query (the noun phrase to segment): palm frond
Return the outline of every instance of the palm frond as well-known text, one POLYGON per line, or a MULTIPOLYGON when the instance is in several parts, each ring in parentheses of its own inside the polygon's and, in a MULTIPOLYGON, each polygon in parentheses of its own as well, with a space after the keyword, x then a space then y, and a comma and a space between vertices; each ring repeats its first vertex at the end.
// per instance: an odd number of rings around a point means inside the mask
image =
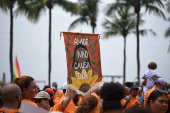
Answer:
POLYGON ((87 25, 88 23, 88 19, 84 17, 81 17, 77 19, 71 23, 68 29, 68 31, 69 31, 74 28, 79 24, 81 24, 85 22, 87 25))
MULTIPOLYGON (((149 33, 152 35, 156 36, 156 34, 153 30, 149 29, 145 29, 143 30, 139 30, 139 34, 143 36, 148 36, 148 32, 149 33)), ((136 32, 137 31, 133 32, 136 33, 136 32)))
POLYGON ((170 1, 168 3, 167 1, 166 7, 168 8, 166 8, 169 13, 170 13, 170 1))
POLYGON ((125 3, 121 3, 117 2, 117 3, 108 4, 106 8, 105 9, 106 15, 110 16, 108 15, 110 15, 119 8, 121 8, 125 6, 126 4, 125 3))
POLYGON ((37 22, 39 20, 41 13, 41 12, 45 11, 45 2, 44 2, 41 0, 29 0, 29 2, 27 1, 22 0, 18 0, 18 7, 15 11, 14 13, 16 17, 20 14, 22 15, 23 13, 30 21, 35 22, 37 22))
POLYGON ((150 5, 147 5, 146 10, 147 11, 149 11, 149 13, 152 13, 158 16, 164 18, 162 19, 166 20, 166 18, 164 14, 158 7, 150 5))
POLYGON ((170 37, 170 26, 165 32, 165 37, 167 37, 165 38, 170 37))
POLYGON ((77 3, 75 3, 65 0, 53 0, 53 4, 55 5, 55 4, 60 6, 61 7, 67 12, 71 12, 73 14, 78 14, 79 11, 82 10, 81 7, 79 7, 77 3))
POLYGON ((0 0, 0 7, 3 11, 7 12, 9 10, 7 9, 13 8, 16 1, 17 0, 0 0))

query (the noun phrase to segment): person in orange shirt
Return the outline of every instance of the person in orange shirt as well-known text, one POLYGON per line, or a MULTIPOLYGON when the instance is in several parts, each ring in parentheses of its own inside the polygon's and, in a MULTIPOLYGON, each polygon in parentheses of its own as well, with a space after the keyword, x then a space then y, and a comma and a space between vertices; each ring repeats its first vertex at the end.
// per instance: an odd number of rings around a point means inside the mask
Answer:
POLYGON ((59 104, 54 105, 54 107, 52 107, 51 111, 60 111, 64 113, 75 113, 73 112, 77 109, 76 105, 77 107, 80 103, 82 99, 72 90, 71 89, 67 89, 68 93, 66 98, 61 102, 57 103, 59 104))
POLYGON ((153 88, 147 91, 144 96, 144 108, 148 107, 147 106, 147 102, 150 95, 153 91, 159 89, 163 89, 163 85, 160 81, 156 80, 155 79, 153 88))
POLYGON ((19 78, 15 78, 13 81, 13 83, 17 84, 20 88, 23 94, 22 99, 22 101, 26 102, 33 105, 37 106, 37 104, 35 102, 29 101, 35 97, 35 94, 36 84, 33 78, 29 76, 23 76, 19 78))
POLYGON ((44 91, 40 91, 36 96, 37 97, 33 97, 36 99, 36 104, 37 102, 38 107, 40 107, 48 111, 50 111, 50 107, 54 107, 50 105, 51 101, 52 101, 49 94, 48 93, 44 91))
POLYGON ((1 96, 3 103, 2 109, 1 107, 0 109, 0 113, 18 113, 19 111, 19 109, 21 104, 22 96, 21 96, 22 94, 19 86, 15 84, 9 84, 5 85, 2 89, 1 96))
POLYGON ((130 87, 130 91, 131 99, 127 105, 126 108, 134 107, 132 108, 136 107, 139 107, 140 105, 140 100, 141 99, 137 98, 137 93, 139 89, 137 85, 134 85, 130 87))
POLYGON ((56 82, 54 82, 53 81, 52 86, 55 87, 55 95, 56 99, 59 98, 60 99, 63 95, 62 91, 58 90, 57 88, 58 86, 56 82))

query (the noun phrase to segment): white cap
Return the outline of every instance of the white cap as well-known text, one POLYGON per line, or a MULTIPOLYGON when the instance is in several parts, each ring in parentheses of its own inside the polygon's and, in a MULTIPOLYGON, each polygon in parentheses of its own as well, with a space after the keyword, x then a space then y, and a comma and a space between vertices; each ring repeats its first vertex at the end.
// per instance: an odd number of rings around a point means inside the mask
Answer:
POLYGON ((63 85, 63 89, 67 89, 67 83, 66 81, 63 85))
POLYGON ((166 84, 166 83, 165 79, 161 78, 156 79, 164 85, 166 84))
POLYGON ((33 98, 45 98, 50 99, 50 95, 46 92, 45 91, 41 91, 36 95, 37 96, 33 98))

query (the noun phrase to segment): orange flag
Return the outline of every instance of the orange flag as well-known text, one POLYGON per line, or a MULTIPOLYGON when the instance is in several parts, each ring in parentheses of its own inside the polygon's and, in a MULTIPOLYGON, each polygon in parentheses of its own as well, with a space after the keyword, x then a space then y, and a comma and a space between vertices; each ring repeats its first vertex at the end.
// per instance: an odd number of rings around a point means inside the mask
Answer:
POLYGON ((102 80, 102 75, 101 64, 100 53, 99 38, 99 34, 79 33, 67 32, 63 32, 64 39, 65 43, 66 56, 67 62, 67 72, 68 70, 67 79, 68 87, 77 92, 77 94, 79 94, 83 95, 91 93, 95 88, 99 87, 99 84, 102 80))

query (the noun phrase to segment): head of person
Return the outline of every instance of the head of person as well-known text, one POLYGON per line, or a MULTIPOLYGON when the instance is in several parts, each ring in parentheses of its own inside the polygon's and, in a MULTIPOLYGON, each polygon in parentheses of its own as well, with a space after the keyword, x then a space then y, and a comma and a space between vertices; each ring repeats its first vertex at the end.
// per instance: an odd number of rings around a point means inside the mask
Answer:
POLYGON ((95 113, 95 112, 97 108, 98 100, 95 96, 88 94, 86 95, 82 98, 82 100, 80 104, 76 110, 75 113, 95 113))
POLYGON ((148 64, 148 68, 152 70, 155 70, 157 68, 157 64, 155 62, 151 62, 148 64))
POLYGON ((135 98, 136 97, 138 93, 137 93, 139 89, 137 85, 134 85, 130 87, 130 95, 135 98))
POLYGON ((46 88, 50 88, 51 87, 47 85, 45 86, 44 86, 43 90, 48 89, 46 88))
POLYGON ((101 87, 100 96, 103 100, 102 109, 103 109, 103 113, 111 113, 109 112, 119 113, 123 110, 121 109, 122 107, 120 100, 124 98, 125 96, 125 90, 123 86, 119 83, 109 82, 111 83, 106 83, 101 87))
POLYGON ((52 108, 54 105, 54 101, 53 103, 54 98, 55 98, 53 89, 49 88, 48 88, 43 91, 47 92, 50 96, 50 100, 51 98, 50 105, 52 108))
POLYGON ((20 108, 22 98, 22 94, 21 90, 19 86, 15 84, 9 84, 5 85, 2 89, 1 96, 3 103, 2 109, 3 107, 6 108, 12 109, 16 109, 20 108))
POLYGON ((38 107, 40 107, 48 111, 50 110, 50 96, 47 92, 43 91, 41 91, 35 96, 37 97, 33 97, 36 99, 36 104, 37 102, 38 107))
POLYGON ((64 83, 62 89, 63 87, 63 94, 65 95, 67 88, 67 82, 64 83))
POLYGON ((156 80, 154 82, 154 87, 155 85, 156 89, 163 89, 163 85, 160 81, 156 80))
POLYGON ((53 88, 54 86, 57 91, 58 86, 56 82, 53 82, 52 84, 53 88))
POLYGON ((20 88, 23 94, 23 98, 28 99, 33 99, 35 97, 36 91, 35 93, 36 88, 36 84, 33 78, 29 76, 23 76, 19 78, 15 78, 13 81, 13 83, 17 84, 20 88))
POLYGON ((143 91, 142 87, 138 87, 139 90, 138 90, 137 94, 140 98, 143 94, 143 91))
POLYGON ((130 95, 130 88, 125 86, 124 89, 125 87, 125 93, 126 97, 128 95, 130 95))
POLYGON ((168 102, 169 100, 167 96, 167 92, 166 92, 162 90, 158 89, 158 90, 153 91, 150 95, 147 102, 147 108, 149 109, 154 113, 166 113, 166 112, 168 109, 168 102))
POLYGON ((161 82, 162 86, 162 90, 163 89, 167 91, 167 83, 164 78, 159 78, 157 79, 160 83, 161 82))

